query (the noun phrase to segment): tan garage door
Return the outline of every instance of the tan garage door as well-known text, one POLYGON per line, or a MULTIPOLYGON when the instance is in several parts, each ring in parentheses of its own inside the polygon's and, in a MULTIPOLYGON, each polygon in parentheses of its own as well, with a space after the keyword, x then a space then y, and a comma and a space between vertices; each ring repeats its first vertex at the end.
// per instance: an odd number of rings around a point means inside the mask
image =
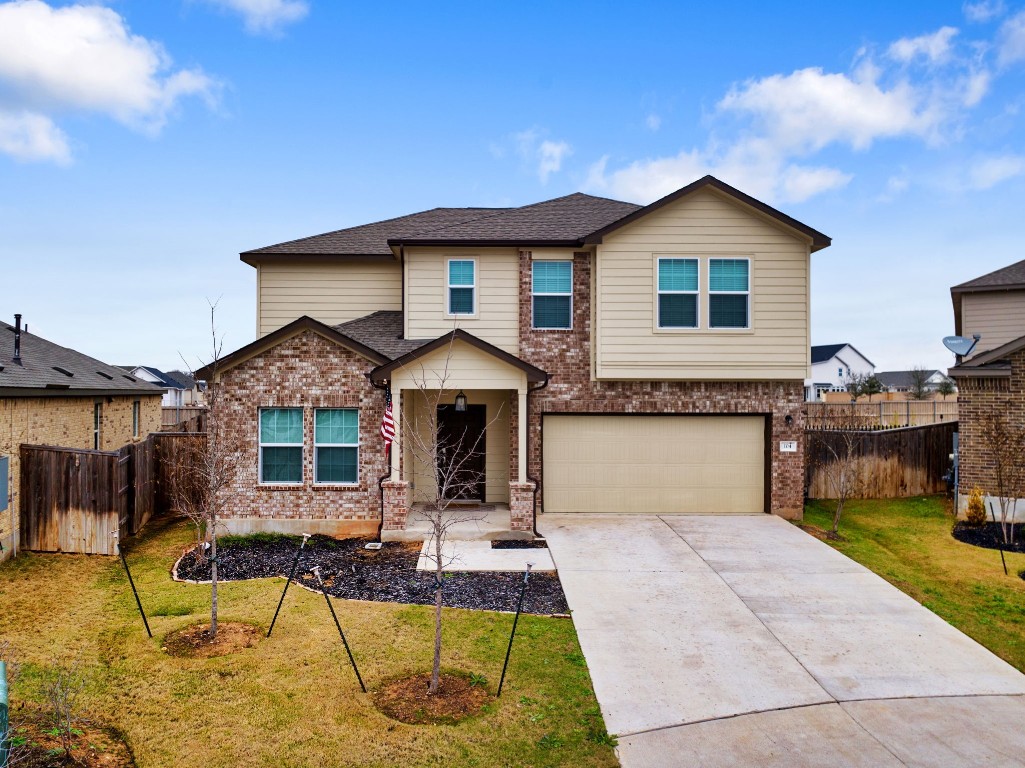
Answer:
POLYGON ((723 513, 764 512, 764 476, 765 472, 764 417, 732 416, 592 416, 546 415, 543 421, 543 503, 545 512, 723 513))

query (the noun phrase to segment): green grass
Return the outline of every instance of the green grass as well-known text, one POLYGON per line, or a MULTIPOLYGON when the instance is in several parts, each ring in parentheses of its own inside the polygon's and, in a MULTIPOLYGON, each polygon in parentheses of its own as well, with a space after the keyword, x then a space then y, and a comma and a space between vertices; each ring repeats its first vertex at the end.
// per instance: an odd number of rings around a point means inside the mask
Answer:
MULTIPOLYGON (((411 726, 388 719, 360 691, 321 595, 291 588, 272 638, 232 656, 203 660, 171 658, 161 650, 161 639, 172 630, 208 618, 209 586, 173 583, 168 572, 177 556, 194 541, 194 533, 181 522, 159 524, 127 553, 155 637, 147 639, 122 567, 114 557, 24 554, 0 567, 0 640, 10 640, 23 671, 11 694, 16 709, 18 700, 39 700, 39 685, 48 665, 80 657, 89 680, 83 703, 91 715, 123 732, 140 766, 392 766, 615 766, 616 762, 571 621, 522 616, 502 698, 488 704, 484 712, 455 726, 411 726)), ((336 600, 336 609, 369 689, 392 677, 430 669, 432 635, 431 607, 336 600)), ((446 609, 443 666, 485 677, 491 693, 496 689, 512 619, 508 614, 446 609)), ((221 584, 221 619, 268 626, 284 584, 280 578, 221 584)))
MULTIPOLYGON (((937 496, 890 500, 857 500, 846 503, 839 531, 844 540, 829 544, 884 578, 968 635, 1020 670, 1025 671, 1025 582, 1017 575, 1025 566, 1025 555, 1005 553, 1010 576, 1004 576, 999 551, 980 548, 958 542, 950 535, 954 521, 949 501, 937 496)), ((810 503, 805 509, 805 524, 828 530, 831 526, 833 502, 823 500, 810 503)))

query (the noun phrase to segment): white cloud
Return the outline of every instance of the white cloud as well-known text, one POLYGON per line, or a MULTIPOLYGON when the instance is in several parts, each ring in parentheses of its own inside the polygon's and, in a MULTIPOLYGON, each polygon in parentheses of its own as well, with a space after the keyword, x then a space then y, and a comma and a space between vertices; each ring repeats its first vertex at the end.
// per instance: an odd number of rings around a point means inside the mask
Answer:
POLYGON ((963 5, 963 11, 966 17, 970 22, 979 23, 987 22, 1004 14, 1005 10, 1005 5, 1003 0, 980 0, 977 2, 965 2, 963 5))
POLYGON ((652 113, 647 116, 645 121, 647 128, 653 132, 657 132, 661 125, 661 120, 660 116, 654 113, 652 113))
POLYGON ((87 111, 105 114, 128 126, 153 134, 158 133, 182 98, 196 95, 212 103, 218 85, 199 69, 172 70, 172 61, 159 43, 131 34, 124 19, 109 7, 76 5, 54 8, 39 0, 18 0, 0 4, 0 84, 5 95, 0 105, 9 117, 18 114, 23 130, 32 125, 31 136, 49 138, 36 146, 65 147, 38 154, 39 159, 68 157, 67 143, 53 122, 54 115, 69 111, 87 111))
POLYGON ((303 19, 309 13, 309 4, 304 0, 204 0, 208 4, 215 5, 238 14, 242 16, 247 31, 254 34, 271 34, 279 32, 283 26, 303 19))
POLYGON ((951 53, 951 40, 958 34, 958 30, 953 27, 945 26, 933 33, 912 38, 902 38, 889 45, 888 54, 891 58, 901 62, 908 63, 917 58, 921 57, 932 63, 939 63, 947 60, 951 53))
POLYGON ((969 171, 969 184, 973 189, 982 190, 988 189, 1003 181, 1025 174, 1025 156, 1012 154, 1007 154, 980 159, 969 171))
POLYGON ((51 161, 62 165, 69 164, 71 157, 67 137, 47 116, 28 112, 13 113, 0 110, 0 152, 22 161, 51 161))
POLYGON ((572 146, 564 141, 542 140, 540 130, 532 128, 513 135, 517 152, 522 159, 533 165, 541 183, 546 184, 551 174, 559 172, 565 158, 572 154, 572 146))
POLYGON ((1022 11, 1004 22, 1001 26, 997 38, 997 60, 1002 67, 1025 59, 1025 11, 1022 11))

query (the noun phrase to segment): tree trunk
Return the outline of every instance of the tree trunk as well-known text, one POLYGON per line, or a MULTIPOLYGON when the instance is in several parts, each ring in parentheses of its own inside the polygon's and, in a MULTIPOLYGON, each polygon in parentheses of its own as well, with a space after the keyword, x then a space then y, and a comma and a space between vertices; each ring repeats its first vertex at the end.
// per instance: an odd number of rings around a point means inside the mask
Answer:
POLYGON ((842 513, 844 504, 844 498, 838 499, 836 510, 834 514, 832 529, 830 533, 831 538, 838 538, 838 528, 842 513))
POLYGON ((216 638, 217 628, 218 598, 218 573, 217 550, 216 521, 211 519, 211 620, 210 635, 211 639, 216 638))
POLYGON ((436 694, 438 690, 440 677, 440 666, 442 643, 442 590, 441 586, 443 575, 442 546, 442 538, 441 531, 435 530, 435 546, 436 564, 435 573, 437 584, 435 595, 435 629, 433 662, 429 693, 436 694))

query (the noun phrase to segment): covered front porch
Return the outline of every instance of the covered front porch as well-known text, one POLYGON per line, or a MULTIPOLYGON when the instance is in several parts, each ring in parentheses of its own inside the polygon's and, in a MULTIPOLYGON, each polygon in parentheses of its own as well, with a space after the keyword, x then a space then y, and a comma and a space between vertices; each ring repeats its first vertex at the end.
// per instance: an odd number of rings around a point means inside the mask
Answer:
POLYGON ((382 540, 424 540, 431 535, 430 513, 441 507, 447 516, 458 520, 447 535, 460 540, 530 538, 534 535, 534 483, 527 477, 527 396, 531 383, 543 382, 548 375, 506 352, 459 329, 395 361, 375 369, 371 376, 376 384, 390 386, 395 435, 391 447, 391 473, 384 485, 382 540))

